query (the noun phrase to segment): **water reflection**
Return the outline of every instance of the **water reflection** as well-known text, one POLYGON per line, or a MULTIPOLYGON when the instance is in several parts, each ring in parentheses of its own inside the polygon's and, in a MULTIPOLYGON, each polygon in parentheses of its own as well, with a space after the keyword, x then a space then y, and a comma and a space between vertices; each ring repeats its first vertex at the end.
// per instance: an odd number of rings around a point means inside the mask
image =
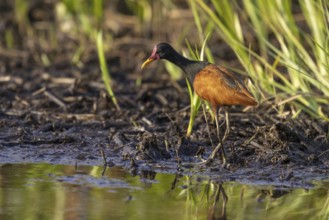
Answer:
POLYGON ((111 167, 104 172, 103 167, 51 165, 47 164, 2 164, 0 168, 0 219, 329 219, 329 182, 315 183, 317 187, 311 189, 289 188, 253 185, 244 185, 233 182, 224 182, 210 180, 202 177, 165 174, 157 173, 150 171, 142 171, 137 169, 128 171, 118 167, 111 167))

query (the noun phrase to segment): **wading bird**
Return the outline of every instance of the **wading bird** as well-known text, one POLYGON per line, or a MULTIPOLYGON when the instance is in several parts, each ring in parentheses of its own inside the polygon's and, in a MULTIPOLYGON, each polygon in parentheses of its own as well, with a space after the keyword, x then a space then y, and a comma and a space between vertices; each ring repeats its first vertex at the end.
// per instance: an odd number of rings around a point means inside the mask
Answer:
POLYGON ((221 148, 223 164, 226 165, 226 155, 223 144, 230 132, 229 112, 227 107, 234 105, 239 105, 252 106, 257 105, 257 102, 248 90, 241 79, 237 75, 223 67, 215 65, 205 61, 195 61, 187 59, 175 51, 172 46, 167 43, 160 43, 155 46, 150 57, 142 64, 142 69, 154 60, 165 59, 173 63, 182 69, 189 81, 193 86, 195 92, 200 98, 210 103, 215 117, 216 126, 219 143, 205 162, 208 164, 212 162, 221 148), (217 115, 218 113, 219 107, 223 107, 225 112, 226 130, 222 139, 219 134, 219 128, 217 115))

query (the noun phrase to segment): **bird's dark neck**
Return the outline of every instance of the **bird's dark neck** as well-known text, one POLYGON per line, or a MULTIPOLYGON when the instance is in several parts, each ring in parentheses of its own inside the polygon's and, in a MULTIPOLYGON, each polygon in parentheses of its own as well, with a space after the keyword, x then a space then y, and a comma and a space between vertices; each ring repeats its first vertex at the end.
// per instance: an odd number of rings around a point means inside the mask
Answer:
POLYGON ((169 56, 164 59, 166 59, 181 68, 184 72, 186 77, 189 79, 190 83, 193 83, 195 76, 195 75, 208 65, 210 64, 208 62, 200 61, 196 61, 190 60, 181 55, 175 51, 175 53, 174 53, 169 56))

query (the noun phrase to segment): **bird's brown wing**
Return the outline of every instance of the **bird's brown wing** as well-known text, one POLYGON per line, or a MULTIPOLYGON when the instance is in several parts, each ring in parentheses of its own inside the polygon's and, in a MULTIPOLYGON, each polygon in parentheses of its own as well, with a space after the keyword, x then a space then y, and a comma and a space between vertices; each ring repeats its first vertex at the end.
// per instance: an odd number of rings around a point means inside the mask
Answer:
POLYGON ((222 67, 218 67, 212 64, 206 67, 197 74, 195 78, 193 83, 194 89, 198 95, 198 96, 212 104, 213 108, 217 108, 217 106, 221 106, 226 105, 228 106, 233 105, 256 105, 257 103, 253 97, 249 92, 242 81, 235 73, 229 72, 226 68, 222 67))
POLYGON ((233 72, 228 71, 225 67, 214 66, 217 67, 219 69, 222 74, 223 72, 223 78, 226 82, 228 86, 233 86, 233 88, 238 90, 239 93, 242 93, 253 101, 254 104, 248 104, 251 105, 257 105, 257 103, 251 93, 249 92, 244 83, 238 75, 233 72), (233 82, 234 80, 234 84, 233 82))

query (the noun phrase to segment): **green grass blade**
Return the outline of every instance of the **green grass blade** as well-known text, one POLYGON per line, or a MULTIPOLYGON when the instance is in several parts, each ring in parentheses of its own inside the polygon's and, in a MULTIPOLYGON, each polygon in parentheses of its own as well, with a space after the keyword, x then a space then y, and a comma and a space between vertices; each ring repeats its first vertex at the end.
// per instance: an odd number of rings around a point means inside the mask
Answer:
POLYGON ((97 48, 100 66, 102 74, 102 78, 105 85, 107 91, 112 101, 117 109, 120 110, 120 107, 115 96, 111 86, 111 78, 108 70, 104 53, 103 40, 102 32, 100 30, 97 34, 97 48))

